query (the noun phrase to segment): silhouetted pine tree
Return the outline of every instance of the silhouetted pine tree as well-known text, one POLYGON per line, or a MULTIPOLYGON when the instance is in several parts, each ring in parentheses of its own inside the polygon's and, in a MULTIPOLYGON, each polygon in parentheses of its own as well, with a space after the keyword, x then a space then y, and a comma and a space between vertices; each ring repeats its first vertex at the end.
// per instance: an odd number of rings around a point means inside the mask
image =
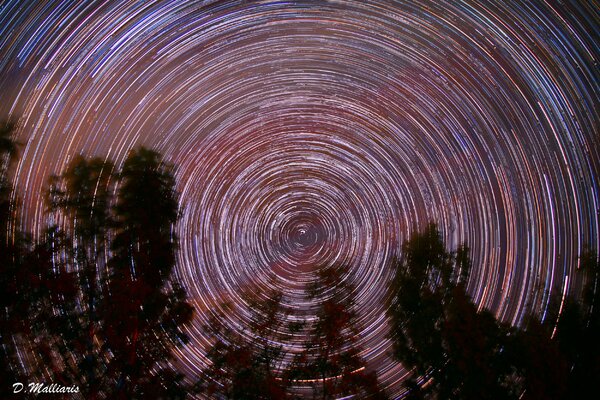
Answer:
POLYGON ((536 315, 529 315, 514 341, 513 365, 517 368, 522 378, 523 399, 535 399, 590 398, 600 391, 600 315, 600 268, 597 256, 589 250, 582 253, 580 267, 574 276, 575 287, 582 287, 581 293, 572 292, 563 300, 563 293, 557 293, 552 296, 546 318, 542 323, 536 315))
POLYGON ((52 290, 39 303, 34 332, 35 353, 42 359, 44 368, 38 375, 66 385, 77 384, 85 398, 182 398, 186 396, 181 377, 168 363, 172 358, 172 347, 182 345, 188 339, 180 328, 191 320, 193 310, 186 300, 185 291, 170 279, 178 243, 172 228, 178 217, 178 207, 171 167, 163 163, 158 153, 142 148, 130 153, 120 173, 114 177, 112 164, 101 159, 76 157, 62 175, 51 178, 48 196, 48 207, 55 224, 48 228, 45 239, 32 254, 40 271, 39 276, 50 276, 44 281, 52 290), (115 185, 118 195, 113 199, 115 185))
MULTIPOLYGON (((214 342, 207 355, 212 364, 205 374, 205 380, 199 384, 200 391, 212 398, 239 399, 288 399, 289 382, 284 372, 284 363, 285 351, 282 343, 288 340, 288 330, 286 330, 288 310, 282 300, 283 294, 275 289, 260 296, 247 290, 243 296, 251 313, 249 325, 239 330, 232 329, 223 323, 225 315, 215 315, 205 328, 211 335, 214 342)), ((231 305, 225 305, 225 309, 230 309, 231 305)))
MULTIPOLYGON (((7 397, 12 394, 13 384, 17 382, 28 382, 29 376, 42 368, 46 371, 52 369, 53 364, 44 365, 44 352, 46 348, 38 345, 45 342, 39 333, 43 333, 44 338, 48 338, 46 326, 53 327, 55 311, 53 306, 61 300, 70 301, 74 292, 71 277, 66 273, 61 273, 62 265, 53 264, 51 255, 44 246, 33 246, 28 234, 24 233, 18 225, 18 199, 13 193, 8 177, 11 164, 15 160, 17 147, 12 138, 13 126, 2 122, 0 130, 0 294, 0 330, 1 348, 0 353, 2 397, 7 397)), ((67 384, 63 375, 57 375, 57 383, 67 384)))
MULTIPOLYGON (((18 225, 18 203, 8 180, 8 172, 16 154, 16 143, 11 139, 12 125, 3 123, 0 132, 0 293, 0 335, 2 347, 0 355, 2 368, 1 375, 3 399, 12 393, 12 385, 17 382, 25 383, 36 377, 41 383, 51 376, 53 381, 68 387, 75 383, 72 379, 70 358, 56 351, 64 345, 72 333, 72 313, 75 297, 75 280, 72 274, 65 270, 65 264, 53 257, 54 250, 47 246, 48 242, 33 246, 28 234, 23 233, 18 225), (62 320, 70 321, 67 330, 62 320)), ((60 235, 55 235, 52 244, 61 247, 65 240, 60 240, 60 235)), ((50 229, 49 235, 57 233, 50 229)))
POLYGON ((597 254, 590 250, 586 250, 581 257, 581 268, 578 273, 584 282, 580 301, 573 294, 567 298, 557 325, 556 338, 563 353, 566 357, 570 370, 568 382, 568 394, 578 398, 583 398, 591 394, 600 393, 600 262, 597 254))
POLYGON ((468 277, 470 266, 467 247, 462 247, 456 252, 447 252, 435 224, 430 224, 425 231, 413 235, 403 246, 402 258, 396 264, 396 276, 390 287, 393 295, 389 310, 391 318, 395 357, 413 372, 413 377, 406 382, 413 398, 462 399, 504 399, 516 397, 514 381, 514 367, 510 365, 507 348, 510 344, 511 328, 497 322, 493 315, 485 310, 479 313, 466 292, 464 283, 468 277), (416 384, 418 377, 429 381, 425 388, 416 384))
POLYGON ((130 152, 119 175, 118 193, 114 210, 114 229, 111 244, 111 258, 108 263, 109 277, 103 292, 103 299, 100 309, 103 326, 103 342, 110 350, 111 355, 106 361, 109 376, 115 376, 116 385, 109 396, 113 398, 183 398, 187 394, 181 383, 183 376, 175 372, 167 363, 172 357, 172 347, 184 344, 189 339, 180 328, 192 319, 193 308, 185 301, 186 293, 178 284, 170 279, 175 262, 177 240, 173 227, 179 216, 178 203, 171 166, 164 163, 158 153, 144 148, 130 152))
POLYGON ((28 244, 26 238, 15 226, 17 204, 13 198, 12 187, 9 181, 8 171, 16 156, 16 145, 13 138, 13 125, 3 120, 0 124, 0 294, 0 337, 1 341, 0 354, 0 384, 2 388, 1 397, 5 397, 12 392, 12 383, 22 381, 15 343, 18 334, 27 330, 26 316, 30 303, 23 297, 27 291, 27 287, 23 285, 24 277, 20 267, 28 249, 28 244))
POLYGON ((291 380, 309 382, 313 384, 313 398, 334 399, 346 396, 357 396, 357 398, 386 398, 379 386, 375 372, 367 370, 367 366, 360 355, 361 349, 357 344, 358 332, 354 293, 354 288, 345 277, 348 273, 347 268, 340 266, 327 266, 319 270, 316 281, 308 287, 307 294, 310 299, 316 299, 318 303, 315 320, 308 327, 305 350, 296 357, 289 373, 291 380))
POLYGON ((107 372, 103 361, 108 349, 97 344, 101 337, 98 331, 101 327, 101 321, 98 309, 103 297, 102 289, 107 277, 107 263, 111 217, 110 208, 114 183, 113 164, 99 158, 88 159, 79 155, 73 159, 64 173, 60 176, 51 176, 47 198, 48 210, 56 223, 48 229, 45 240, 45 245, 52 255, 54 265, 63 265, 63 274, 68 270, 75 281, 77 292, 71 299, 67 298, 54 306, 59 312, 55 329, 46 332, 53 336, 60 336, 66 343, 60 355, 75 364, 69 376, 71 382, 78 385, 83 394, 92 399, 111 384, 106 380, 107 372))

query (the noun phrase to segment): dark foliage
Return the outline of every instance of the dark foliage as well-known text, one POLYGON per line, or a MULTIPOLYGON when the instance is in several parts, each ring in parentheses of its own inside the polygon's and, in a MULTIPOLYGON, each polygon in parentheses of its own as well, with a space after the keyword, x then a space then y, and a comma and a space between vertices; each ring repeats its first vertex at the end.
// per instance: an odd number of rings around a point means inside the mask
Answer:
POLYGON ((288 339, 285 328, 288 311, 286 305, 282 303, 282 292, 270 291, 259 297, 255 293, 248 291, 243 296, 248 303, 252 313, 247 328, 241 331, 235 331, 223 324, 224 315, 215 315, 206 327, 214 339, 214 343, 207 355, 212 364, 209 370, 205 373, 206 379, 198 384, 200 391, 212 398, 241 399, 284 399, 289 398, 287 391, 290 384, 285 375, 284 364, 285 351, 282 344, 288 339))
MULTIPOLYGON (((142 148, 130 153, 120 173, 115 175, 112 163, 96 158, 76 157, 62 175, 51 177, 47 198, 49 220, 53 221, 38 244, 34 245, 17 235, 3 236, 1 247, 2 285, 8 295, 2 317, 3 367, 9 380, 4 387, 9 389, 14 381, 52 382, 67 386, 77 385, 83 398, 124 399, 184 398, 187 394, 182 375, 170 366, 173 347, 183 345, 187 339, 181 328, 192 319, 193 309, 186 301, 186 292, 170 279, 178 243, 172 229, 178 218, 178 203, 171 166, 163 163, 158 153, 142 148), (19 367, 14 356, 15 347, 30 355, 26 371, 19 367), (28 373, 27 379, 16 379, 15 373, 28 373)), ((5 193, 11 193, 3 178, 1 203, 8 211, 2 214, 2 235, 6 235, 15 207, 5 193)), ((12 149, 0 140, 2 148, 12 149)))
POLYGON ((54 343, 54 338, 59 337, 63 341, 61 345, 47 346, 48 358, 46 363, 53 363, 53 358, 59 357, 63 359, 63 365, 71 367, 60 372, 64 375, 68 373, 68 381, 78 384, 83 393, 92 397, 98 396, 106 387, 110 387, 109 377, 103 359, 107 354, 108 348, 96 344, 102 337, 103 322, 98 310, 103 299, 102 289, 106 281, 109 238, 111 223, 110 203, 114 184, 112 173, 114 165, 99 158, 87 159, 81 155, 73 159, 64 173, 60 176, 51 176, 47 198, 48 210, 54 218, 62 223, 62 228, 57 224, 49 228, 45 240, 45 246, 54 265, 61 265, 60 278, 71 281, 69 285, 76 288, 75 292, 51 304, 52 308, 61 312, 57 315, 50 315, 55 321, 52 330, 42 324, 37 336, 46 336, 44 343, 54 343))
POLYGON ((598 303, 598 261, 591 251, 583 254, 579 276, 584 288, 581 296, 553 297, 550 315, 543 323, 533 314, 527 318, 522 328, 511 327, 497 320, 487 311, 479 311, 466 292, 465 284, 471 267, 466 246, 450 253, 445 249, 436 226, 431 223, 423 233, 414 234, 403 246, 403 258, 396 264, 397 272, 396 277, 390 288, 394 297, 389 309, 395 346, 395 357, 414 373, 407 383, 410 398, 457 399, 508 399, 512 398, 537 399, 588 398, 591 393, 597 393, 600 361, 598 303), (428 384, 416 384, 420 380, 428 384))
POLYGON ((357 344, 356 314, 352 286, 344 279, 345 269, 340 267, 327 267, 321 269, 315 282, 306 289, 307 297, 318 300, 315 323, 307 323, 302 319, 303 315, 283 301, 283 294, 275 290, 260 296, 248 291, 244 296, 251 311, 250 321, 243 329, 235 330, 223 324, 224 315, 215 315, 206 328, 212 335, 215 342, 207 354, 212 366, 205 373, 206 379, 198 384, 200 390, 211 398, 236 399, 281 399, 306 398, 309 383, 313 398, 334 399, 349 396, 359 399, 366 398, 378 399, 386 397, 378 385, 376 374, 366 370, 366 364, 360 356, 360 348, 357 344), (303 344, 303 351, 293 354, 289 350, 303 344), (297 341, 299 337, 303 337, 302 342, 297 341))
POLYGON ((505 350, 510 336, 510 329, 496 321, 493 315, 486 311, 479 312, 466 293, 465 284, 471 266, 468 257, 468 248, 462 247, 455 252, 447 252, 435 225, 431 224, 421 233, 414 234, 403 246, 402 258, 397 264, 396 278, 391 286, 393 300, 389 307, 395 349, 394 356, 413 372, 414 376, 409 382, 412 396, 443 399, 505 399, 511 397, 513 368, 510 364, 505 350), (420 375, 429 381, 427 385, 420 387, 414 383, 420 375))
POLYGON ((356 307, 354 296, 355 289, 347 278, 348 268, 340 266, 327 266, 319 270, 316 281, 307 289, 307 294, 310 299, 317 300, 316 320, 309 325, 306 333, 305 350, 295 358, 289 373, 292 379, 311 382, 313 386, 313 398, 334 399, 346 396, 354 396, 358 398, 386 398, 378 383, 375 371, 369 371, 366 364, 360 355, 361 349, 357 342, 358 334, 356 307))
POLYGON ((551 306, 546 319, 542 322, 533 315, 528 316, 523 330, 519 332, 515 346, 514 363, 518 368, 523 377, 523 399, 535 399, 590 398, 600 391, 600 319, 599 311, 600 301, 600 267, 597 257, 590 251, 585 251, 581 258, 580 267, 574 277, 576 282, 582 284, 582 292, 572 293, 563 299, 562 293, 553 295, 550 302, 551 306))
POLYGON ((172 358, 171 348, 187 342, 187 337, 180 328, 192 319, 193 310, 186 300, 185 290, 169 279, 175 263, 177 240, 172 228, 178 217, 178 208, 171 166, 164 164, 158 153, 142 148, 129 154, 118 177, 118 193, 115 206, 111 250, 112 257, 108 262, 107 281, 103 288, 103 300, 100 305, 100 312, 103 323, 103 343, 110 350, 111 356, 106 362, 108 374, 116 378, 116 386, 110 397, 123 398, 154 398, 157 394, 156 390, 157 382, 162 382, 162 393, 181 398, 185 392, 180 384, 182 377, 169 367, 165 362, 172 358))
POLYGON ((0 294, 0 336, 2 340, 0 350, 0 382, 1 388, 0 397, 6 397, 11 390, 13 383, 20 381, 23 377, 18 365, 17 350, 14 336, 20 332, 24 332, 29 329, 28 324, 22 319, 29 309, 30 302, 28 298, 30 293, 29 276, 22 271, 21 267, 29 251, 29 242, 25 234, 17 229, 15 223, 17 216, 17 200, 13 198, 12 187, 9 181, 8 171, 16 156, 17 146, 13 136, 13 125, 4 121, 0 123, 0 294))

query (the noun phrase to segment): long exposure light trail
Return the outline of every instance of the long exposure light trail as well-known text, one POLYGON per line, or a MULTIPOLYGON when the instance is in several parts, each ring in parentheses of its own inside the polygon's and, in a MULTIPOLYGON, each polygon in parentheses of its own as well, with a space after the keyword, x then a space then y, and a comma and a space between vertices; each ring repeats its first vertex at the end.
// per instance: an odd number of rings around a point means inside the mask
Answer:
POLYGON ((283 290, 292 307, 309 307, 301 292, 317 266, 334 263, 350 265, 349 279, 355 284, 364 354, 392 395, 400 395, 405 371, 387 356, 391 348, 385 315, 386 286, 392 276, 387 264, 398 254, 402 242, 430 220, 437 222, 450 249, 466 241, 474 261, 468 289, 479 307, 490 309, 500 318, 517 325, 529 307, 542 316, 551 291, 565 290, 585 244, 598 248, 600 195, 598 38, 600 18, 596 2, 494 1, 183 1, 6 1, 0 5, 0 116, 16 119, 22 150, 13 180, 23 204, 22 223, 38 234, 44 222, 43 188, 49 174, 61 171, 76 154, 101 155, 120 163, 136 144, 154 148, 177 166, 177 182, 183 205, 178 231, 180 250, 176 274, 198 311, 190 330, 191 342, 182 352, 180 369, 193 378, 206 363, 204 323, 228 301, 236 305, 226 322, 234 326, 250 316, 241 290, 255 284, 261 294, 273 286, 283 290))

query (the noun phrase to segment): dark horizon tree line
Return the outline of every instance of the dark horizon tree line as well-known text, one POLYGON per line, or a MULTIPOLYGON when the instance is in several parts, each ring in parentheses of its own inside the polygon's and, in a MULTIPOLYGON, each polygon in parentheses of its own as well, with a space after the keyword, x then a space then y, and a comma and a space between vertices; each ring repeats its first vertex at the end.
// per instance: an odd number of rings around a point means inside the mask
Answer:
POLYGON ((327 266, 318 270, 315 280, 306 287, 305 297, 316 304, 316 310, 301 313, 290 305, 281 291, 272 288, 261 296, 249 289, 243 296, 251 311, 250 321, 240 332, 223 324, 223 315, 215 315, 205 327, 214 341, 207 355, 213 365, 206 373, 206 380, 197 386, 198 391, 212 398, 247 399, 288 399, 307 398, 320 399, 357 398, 386 399, 386 394, 378 382, 377 376, 360 354, 363 349, 358 343, 358 317, 355 305, 355 287, 345 279, 350 269, 345 266, 327 266))
MULTIPOLYGON (((81 397, 95 399, 181 399, 190 395, 229 399, 356 398, 387 398, 374 372, 360 356, 354 289, 344 278, 350 266, 323 266, 305 295, 319 305, 313 320, 287 324, 291 311, 281 292, 246 295, 252 314, 251 322, 238 332, 222 324, 218 314, 204 328, 214 341, 206 356, 212 364, 193 385, 172 366, 174 350, 188 342, 184 327, 192 321, 194 311, 183 288, 172 278, 178 244, 174 229, 180 213, 174 178, 174 166, 164 162, 159 154, 143 147, 131 151, 120 169, 103 159, 77 156, 62 174, 49 179, 46 195, 48 222, 43 237, 36 241, 18 228, 18 206, 8 179, 10 165, 16 159, 17 147, 11 136, 12 125, 0 124, 0 284, 3 294, 0 306, 0 372, 3 395, 11 395, 14 382, 49 382, 78 387, 81 397), (287 345, 294 336, 302 338, 300 351, 291 354, 287 345), (22 354, 28 354, 28 365, 22 365, 22 354)), ((392 301, 388 305, 394 359, 410 370, 405 397, 413 399, 540 399, 583 398, 598 392, 600 379, 599 262, 593 251, 583 253, 577 277, 582 283, 583 292, 570 294, 564 302, 555 294, 545 321, 529 314, 520 328, 499 321, 487 310, 479 311, 465 288, 472 267, 467 246, 448 252, 434 223, 405 241, 399 258, 391 262, 396 276, 389 286, 392 301)))
POLYGON ((406 383, 409 399, 583 399, 596 397, 600 387, 600 266, 597 256, 590 250, 585 251, 580 258, 580 268, 574 277, 583 283, 581 292, 571 293, 563 300, 561 292, 552 295, 546 319, 542 322, 536 314, 528 313, 519 328, 498 320, 487 310, 479 311, 466 290, 466 284, 472 267, 467 247, 462 246, 452 253, 446 250, 436 224, 430 224, 426 229, 413 235, 403 246, 401 259, 396 262, 397 274, 390 286, 393 296, 388 310, 392 321, 395 358, 412 371, 406 383))

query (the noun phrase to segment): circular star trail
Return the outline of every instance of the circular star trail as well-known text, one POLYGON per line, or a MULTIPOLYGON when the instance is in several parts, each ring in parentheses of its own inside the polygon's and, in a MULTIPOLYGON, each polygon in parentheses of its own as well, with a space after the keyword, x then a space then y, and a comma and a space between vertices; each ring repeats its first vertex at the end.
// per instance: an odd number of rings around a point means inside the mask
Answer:
POLYGON ((248 307, 239 293, 252 286, 259 295, 274 287, 283 290, 292 307, 309 307, 302 290, 320 265, 341 264, 351 266, 347 278, 354 285, 360 319, 359 344, 391 395, 400 395, 405 371, 385 355, 391 350, 385 314, 386 287, 392 275, 388 265, 410 234, 430 221, 437 222, 450 249, 466 241, 475 265, 467 287, 477 305, 516 325, 529 307, 543 317, 550 291, 566 292, 584 244, 598 249, 599 175, 599 91, 598 57, 599 13, 593 2, 558 4, 551 2, 466 2, 320 1, 153 1, 76 2, 7 0, 0 5, 0 79, 2 116, 17 119, 22 149, 14 180, 23 202, 22 222, 37 234, 45 222, 42 192, 47 175, 61 171, 75 154, 102 155, 120 162, 137 145, 151 146, 176 165, 183 212, 177 229, 180 243, 176 278, 185 286, 198 314, 190 329, 191 343, 181 351, 181 370, 193 377, 205 364, 206 334, 201 325, 228 300, 236 306, 226 322, 233 326, 248 317, 248 307))

